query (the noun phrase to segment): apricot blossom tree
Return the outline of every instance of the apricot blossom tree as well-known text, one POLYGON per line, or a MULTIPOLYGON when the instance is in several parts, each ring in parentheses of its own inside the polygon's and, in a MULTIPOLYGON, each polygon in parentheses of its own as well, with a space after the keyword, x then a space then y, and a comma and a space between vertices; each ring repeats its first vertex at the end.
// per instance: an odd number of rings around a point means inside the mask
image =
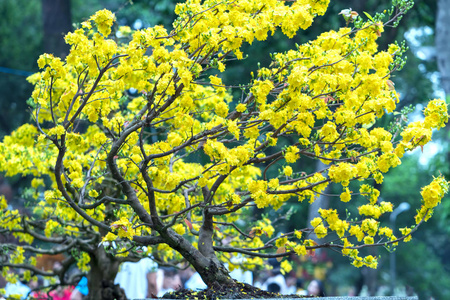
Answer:
MULTIPOLYGON (((392 26, 413 4, 407 0, 395 1, 389 13, 363 17, 350 10, 343 12, 347 27, 323 33, 316 39, 283 53, 273 53, 271 66, 258 68, 250 82, 235 86, 224 84, 220 78, 231 60, 240 64, 247 54, 241 52, 242 44, 262 41, 279 29, 289 38, 312 25, 314 18, 325 13, 329 0, 266 1, 244 0, 227 1, 207 0, 189 0, 176 6, 176 19, 170 32, 160 26, 134 31, 127 27, 114 27, 114 14, 106 10, 99 11, 64 38, 72 49, 64 61, 50 54, 42 54, 38 61, 41 71, 28 78, 35 86, 31 101, 35 123, 21 126, 0 144, 0 168, 7 176, 32 175, 30 207, 34 208, 29 217, 8 209, 4 199, 1 203, 0 231, 12 233, 30 246, 3 245, 3 274, 13 281, 12 269, 24 268, 27 275, 59 276, 64 284, 64 272, 74 263, 89 274, 90 297, 95 298, 102 280, 113 280, 120 262, 150 255, 167 263, 185 260, 197 270, 206 284, 234 285, 223 263, 234 269, 232 257, 238 254, 247 258, 241 263, 248 268, 262 264, 264 258, 306 254, 322 247, 340 251, 355 266, 377 267, 377 257, 364 254, 363 248, 378 246, 389 247, 410 239, 413 232, 428 219, 449 188, 443 176, 436 178, 420 192, 424 201, 411 225, 399 230, 381 225, 380 216, 393 210, 393 203, 379 201, 379 192, 372 184, 383 182, 383 174, 400 165, 403 154, 431 141, 432 130, 444 127, 448 119, 446 102, 439 99, 431 100, 424 110, 424 120, 407 124, 401 114, 389 129, 376 126, 376 121, 387 114, 394 114, 399 97, 390 78, 404 63, 402 57, 405 47, 393 44, 381 52, 376 43, 386 27, 392 26), (255 207, 278 210, 294 198, 308 206, 331 184, 341 187, 340 201, 358 208, 358 216, 351 216, 334 208, 322 208, 308 227, 281 234, 266 217, 250 222, 247 217, 255 207), (34 266, 39 253, 65 253, 68 258, 62 269, 54 272, 40 270, 34 266), (308 173, 303 168, 303 160, 321 160, 326 168, 308 173), (279 140, 287 137, 294 143, 279 148, 279 140), (310 239, 314 233, 320 240, 310 239)), ((289 272, 290 260, 284 260, 281 266, 289 272)))

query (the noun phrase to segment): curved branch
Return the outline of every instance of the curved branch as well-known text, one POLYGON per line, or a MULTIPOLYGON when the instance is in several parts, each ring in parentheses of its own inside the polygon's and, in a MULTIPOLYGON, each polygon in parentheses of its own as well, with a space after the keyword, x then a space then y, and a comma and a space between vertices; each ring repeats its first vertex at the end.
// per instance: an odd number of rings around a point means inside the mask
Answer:
POLYGON ((113 61, 117 59, 117 58, 129 56, 126 54, 121 54, 123 55, 119 55, 112 57, 105 67, 101 69, 94 83, 86 97, 84 97, 83 101, 75 113, 72 117, 68 123, 68 121, 69 115, 74 103, 76 99, 77 94, 75 95, 63 121, 64 127, 67 130, 69 127, 79 115, 82 111, 86 105, 88 101, 94 92, 98 85, 101 79, 108 69, 115 65, 112 65, 113 61))
POLYGON ((233 223, 223 222, 215 221, 212 223, 226 226, 230 226, 237 230, 240 234, 246 237, 246 238, 253 239, 253 237, 245 233, 241 230, 233 223))
POLYGON ((24 250, 39 254, 45 254, 54 255, 62 253, 67 251, 73 247, 76 243, 76 239, 72 240, 73 239, 69 239, 69 244, 65 246, 57 247, 49 249, 41 249, 26 245, 21 246, 14 244, 2 244, 3 247, 7 247, 9 249, 13 250, 19 247, 23 248, 24 250))
POLYGON ((84 209, 93 209, 104 203, 107 204, 107 203, 111 203, 124 204, 122 205, 129 204, 129 203, 127 200, 119 199, 108 196, 104 196, 99 200, 94 203, 90 204, 86 204, 80 205, 78 206, 84 209))
POLYGON ((80 215, 86 220, 90 223, 108 232, 110 231, 110 227, 102 222, 96 220, 90 216, 75 203, 65 188, 61 178, 62 167, 62 163, 65 153, 66 149, 64 145, 65 135, 61 135, 61 146, 57 148, 59 149, 58 156, 55 165, 55 169, 54 173, 57 184, 58 189, 62 194, 64 198, 71 207, 80 215))
POLYGON ((28 264, 15 264, 7 262, 2 262, 2 266, 9 267, 16 269, 23 269, 32 271, 34 273, 39 275, 52 277, 58 275, 54 272, 47 272, 36 267, 28 264))

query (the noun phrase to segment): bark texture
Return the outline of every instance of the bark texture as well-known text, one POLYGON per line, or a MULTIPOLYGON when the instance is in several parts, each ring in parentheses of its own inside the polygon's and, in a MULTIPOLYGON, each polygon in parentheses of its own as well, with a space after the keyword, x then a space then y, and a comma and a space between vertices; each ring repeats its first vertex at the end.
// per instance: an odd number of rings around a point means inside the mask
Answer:
POLYGON ((114 280, 118 272, 120 261, 111 256, 107 253, 101 245, 91 256, 90 265, 91 269, 88 275, 88 285, 89 293, 87 298, 88 300, 109 299, 114 299, 110 297, 114 295, 114 280))

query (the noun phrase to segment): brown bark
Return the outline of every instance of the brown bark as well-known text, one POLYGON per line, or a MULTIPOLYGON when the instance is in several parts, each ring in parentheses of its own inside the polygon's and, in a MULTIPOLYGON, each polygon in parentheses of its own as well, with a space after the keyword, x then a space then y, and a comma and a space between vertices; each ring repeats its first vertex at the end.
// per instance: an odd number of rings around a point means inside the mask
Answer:
POLYGON ((212 238, 214 233, 213 219, 212 215, 208 214, 208 210, 205 210, 204 215, 204 221, 202 226, 199 232, 199 245, 198 245, 200 253, 209 261, 209 265, 205 268, 200 268, 200 270, 197 270, 205 283, 210 287, 215 283, 218 283, 222 285, 227 285, 234 284, 234 281, 229 277, 228 271, 218 259, 213 248, 213 242, 212 238))
POLYGON ((111 294, 111 290, 114 285, 114 280, 118 272, 120 261, 105 252, 103 246, 99 246, 91 256, 90 267, 91 267, 90 271, 88 275, 88 286, 89 292, 87 300, 91 300, 106 299, 111 294))
POLYGON ((208 245, 212 245, 212 234, 210 235, 203 228, 203 233, 199 234, 202 236, 199 240, 198 250, 187 240, 170 229, 159 232, 170 247, 180 253, 194 268, 200 275, 207 286, 211 287, 215 284, 219 284, 223 286, 229 286, 234 284, 234 282, 229 275, 228 271, 219 261, 214 252, 211 253, 209 247, 208 245), (202 253, 210 253, 210 254, 206 256, 202 253))

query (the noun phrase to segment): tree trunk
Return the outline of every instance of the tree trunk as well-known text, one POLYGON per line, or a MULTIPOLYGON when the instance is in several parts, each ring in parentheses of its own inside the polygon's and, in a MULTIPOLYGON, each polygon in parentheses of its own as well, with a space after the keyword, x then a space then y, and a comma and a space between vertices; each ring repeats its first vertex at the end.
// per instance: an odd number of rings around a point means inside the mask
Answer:
POLYGON ((71 0, 42 0, 42 11, 44 35, 43 38, 45 52, 54 54, 54 56, 63 58, 68 55, 70 49, 69 45, 65 43, 64 36, 67 33, 72 29, 71 12, 70 8, 71 4, 71 0))
POLYGON ((91 267, 90 271, 88 275, 88 285, 89 293, 87 299, 90 300, 112 299, 116 298, 118 299, 122 298, 118 295, 115 295, 119 290, 114 288, 114 280, 118 272, 120 262, 109 254, 107 254, 102 245, 96 249, 96 250, 91 256, 90 267, 91 267))
MULTIPOLYGON (((436 50, 438 71, 440 72, 440 77, 441 85, 444 90, 446 99, 448 99, 450 95, 450 27, 450 0, 439 0, 437 4, 437 12, 435 30, 435 36, 436 50)), ((450 130, 448 126, 444 128, 447 132, 443 137, 447 143, 449 140, 448 134, 449 130, 450 130)), ((450 151, 448 151, 446 157, 447 155, 447 160, 450 159, 450 151)))
POLYGON ((206 260, 209 260, 209 264, 206 268, 202 266, 198 269, 194 266, 199 273, 206 285, 209 287, 213 286, 214 284, 227 285, 233 285, 234 282, 229 275, 228 271, 222 263, 218 259, 213 248, 213 241, 212 237, 214 232, 213 220, 212 215, 208 215, 207 209, 205 212, 204 222, 199 232, 199 243, 198 245, 200 253, 204 256, 206 260))
POLYGON ((435 34, 437 61, 438 69, 440 73, 441 79, 441 85, 444 90, 447 98, 450 94, 450 28, 450 0, 439 0, 438 3, 437 16, 436 21, 435 34))
POLYGON ((198 250, 187 240, 177 234, 171 229, 160 232, 163 237, 171 248, 179 252, 193 267, 199 274, 204 282, 208 287, 212 287, 217 284, 224 286, 229 286, 234 285, 234 280, 232 280, 227 269, 225 267, 218 259, 213 249, 212 234, 213 236, 212 216, 207 216, 199 232, 198 250))

